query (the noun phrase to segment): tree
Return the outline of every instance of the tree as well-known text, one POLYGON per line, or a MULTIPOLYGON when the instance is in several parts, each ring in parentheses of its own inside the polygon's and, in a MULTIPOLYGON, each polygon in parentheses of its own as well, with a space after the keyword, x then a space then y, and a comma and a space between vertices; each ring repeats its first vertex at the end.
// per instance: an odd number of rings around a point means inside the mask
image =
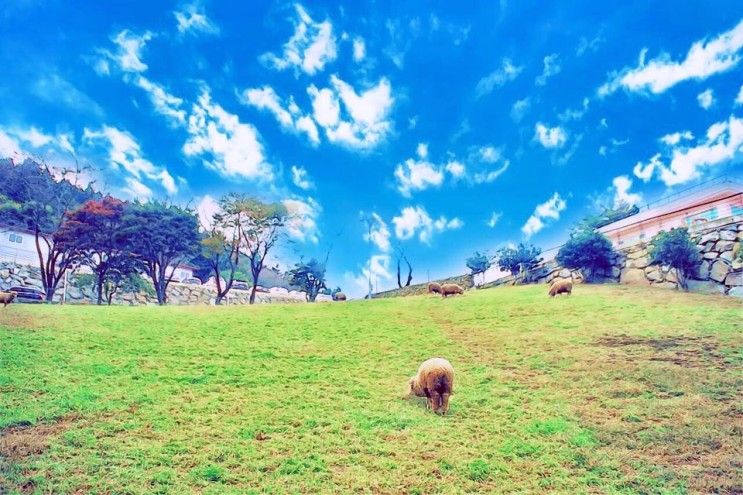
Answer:
POLYGON ((613 206, 604 206, 601 213, 589 215, 579 222, 573 229, 573 233, 586 232, 590 232, 609 224, 623 219, 633 215, 639 212, 639 208, 635 205, 631 205, 625 202, 622 202, 613 206))
MULTIPOLYGON (((214 304, 220 305, 231 289, 238 274, 238 269, 240 261, 240 246, 241 238, 239 228, 243 214, 240 210, 227 214, 222 210, 212 215, 211 224, 205 227, 208 231, 204 233, 200 242, 200 251, 197 257, 192 260, 198 269, 195 275, 203 280, 214 277, 217 293, 214 304)), ((224 197, 221 201, 223 207, 228 199, 224 197)))
POLYGON ((288 213, 286 207, 280 203, 265 203, 259 200, 248 196, 237 194, 232 194, 223 199, 221 206, 225 214, 235 219, 235 227, 240 240, 240 249, 249 260, 252 280, 252 288, 249 303, 254 305, 259 278, 263 269, 269 253, 278 241, 288 217, 288 213))
POLYGON ((321 290, 326 288, 325 282, 326 266, 326 262, 320 262, 313 258, 308 262, 299 261, 293 269, 289 271, 291 285, 300 287, 304 289, 306 293, 306 298, 308 302, 315 302, 317 296, 321 290))
POLYGON ((669 231, 661 231, 653 238, 649 252, 651 263, 656 264, 664 264, 669 265, 676 270, 679 286, 685 290, 688 289, 686 280, 689 273, 695 270, 697 265, 702 261, 696 245, 691 241, 686 228, 674 228, 669 231))
POLYGON ((506 247, 500 249, 497 253, 497 262, 499 267, 503 270, 508 270, 514 277, 520 273, 525 273, 537 266, 542 260, 539 256, 542 250, 530 244, 520 243, 516 248, 506 247))
POLYGON ((135 293, 144 292, 150 295, 154 295, 154 291, 151 284, 140 275, 138 271, 140 267, 136 260, 128 255, 115 257, 107 273, 102 287, 105 301, 110 306, 115 295, 120 292, 125 293, 135 293))
POLYGON ((109 270, 118 267, 127 267, 131 264, 123 258, 129 258, 129 254, 123 251, 121 243, 117 242, 117 235, 121 228, 121 220, 124 210, 125 203, 110 196, 100 199, 88 200, 83 205, 67 214, 61 227, 55 236, 56 242, 66 249, 80 253, 80 264, 87 266, 94 272, 96 279, 97 304, 102 305, 104 296, 103 286, 109 270))
POLYGON ((158 304, 163 305, 167 303, 167 289, 172 279, 178 264, 190 259, 196 254, 199 247, 198 221, 193 211, 175 206, 153 201, 146 203, 135 203, 127 206, 123 215, 118 239, 132 254, 152 281, 157 296, 158 304))
POLYGON ((56 242, 56 237, 65 219, 65 214, 77 207, 87 200, 96 196, 90 185, 83 189, 77 181, 83 170, 56 170, 45 164, 28 159, 16 166, 11 159, 0 160, 0 215, 6 225, 28 231, 33 235, 40 271, 41 279, 47 302, 52 302, 57 288, 67 270, 80 261, 81 253, 71 246, 56 242))
POLYGON ((610 241, 603 235, 597 232, 592 232, 583 231, 574 233, 568 241, 560 249, 556 257, 557 262, 562 266, 571 269, 580 269, 583 274, 586 281, 590 283, 596 271, 602 269, 606 270, 611 269, 614 250, 610 241))
POLYGON ((412 266, 407 257, 402 249, 398 248, 397 251, 397 283, 399 288, 411 286, 410 285, 413 279, 412 272, 412 266), (401 280, 401 259, 406 263, 408 270, 406 281, 404 286, 402 285, 401 280))
POLYGON ((493 263, 492 259, 485 254, 478 251, 476 251, 472 256, 466 259, 466 265, 471 271, 473 277, 479 274, 483 274, 491 267, 493 263))

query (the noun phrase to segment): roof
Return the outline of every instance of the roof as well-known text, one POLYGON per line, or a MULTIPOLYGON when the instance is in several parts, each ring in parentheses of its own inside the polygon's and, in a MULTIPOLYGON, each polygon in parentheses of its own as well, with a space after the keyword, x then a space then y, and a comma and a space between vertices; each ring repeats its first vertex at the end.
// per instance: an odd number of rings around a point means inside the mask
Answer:
POLYGON ((722 178, 725 180, 718 180, 703 184, 647 204, 636 214, 606 225, 598 229, 599 232, 606 233, 625 228, 671 214, 680 212, 714 202, 738 196, 743 194, 743 185, 730 179, 722 178))

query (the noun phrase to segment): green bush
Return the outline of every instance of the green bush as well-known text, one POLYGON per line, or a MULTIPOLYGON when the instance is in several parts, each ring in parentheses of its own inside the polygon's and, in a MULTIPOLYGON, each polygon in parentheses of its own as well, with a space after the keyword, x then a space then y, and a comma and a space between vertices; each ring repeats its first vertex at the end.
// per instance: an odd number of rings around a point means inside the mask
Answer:
POLYGON ((594 274, 599 270, 606 270, 611 269, 614 250, 610 241, 603 235, 597 232, 584 232, 576 232, 560 249, 556 257, 557 262, 565 268, 581 270, 586 281, 589 282, 594 278, 594 274))
POLYGON ((687 289, 686 276, 695 270, 697 265, 702 261, 696 245, 691 241, 686 228, 675 228, 668 231, 661 231, 654 237, 651 243, 652 245, 649 251, 651 263, 669 265, 677 270, 677 276, 680 287, 687 289))

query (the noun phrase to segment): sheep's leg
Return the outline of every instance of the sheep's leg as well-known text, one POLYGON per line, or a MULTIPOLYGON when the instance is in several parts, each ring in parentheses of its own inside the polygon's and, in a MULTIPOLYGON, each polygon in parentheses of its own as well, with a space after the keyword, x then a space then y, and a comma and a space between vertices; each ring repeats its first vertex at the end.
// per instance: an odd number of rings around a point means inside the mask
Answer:
POLYGON ((440 402, 441 398, 440 394, 434 392, 434 393, 431 394, 430 401, 430 406, 432 411, 434 412, 438 412, 440 406, 440 402))

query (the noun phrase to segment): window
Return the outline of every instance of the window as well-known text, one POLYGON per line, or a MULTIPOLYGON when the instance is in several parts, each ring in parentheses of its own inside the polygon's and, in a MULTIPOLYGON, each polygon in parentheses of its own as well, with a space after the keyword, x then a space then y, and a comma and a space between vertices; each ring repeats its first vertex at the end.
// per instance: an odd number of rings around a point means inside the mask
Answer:
POLYGON ((14 233, 10 233, 9 236, 9 241, 12 243, 16 243, 21 244, 23 240, 23 237, 19 235, 14 233))
POLYGON ((732 215, 736 216, 741 215, 743 215, 743 206, 733 205, 731 207, 732 215))

